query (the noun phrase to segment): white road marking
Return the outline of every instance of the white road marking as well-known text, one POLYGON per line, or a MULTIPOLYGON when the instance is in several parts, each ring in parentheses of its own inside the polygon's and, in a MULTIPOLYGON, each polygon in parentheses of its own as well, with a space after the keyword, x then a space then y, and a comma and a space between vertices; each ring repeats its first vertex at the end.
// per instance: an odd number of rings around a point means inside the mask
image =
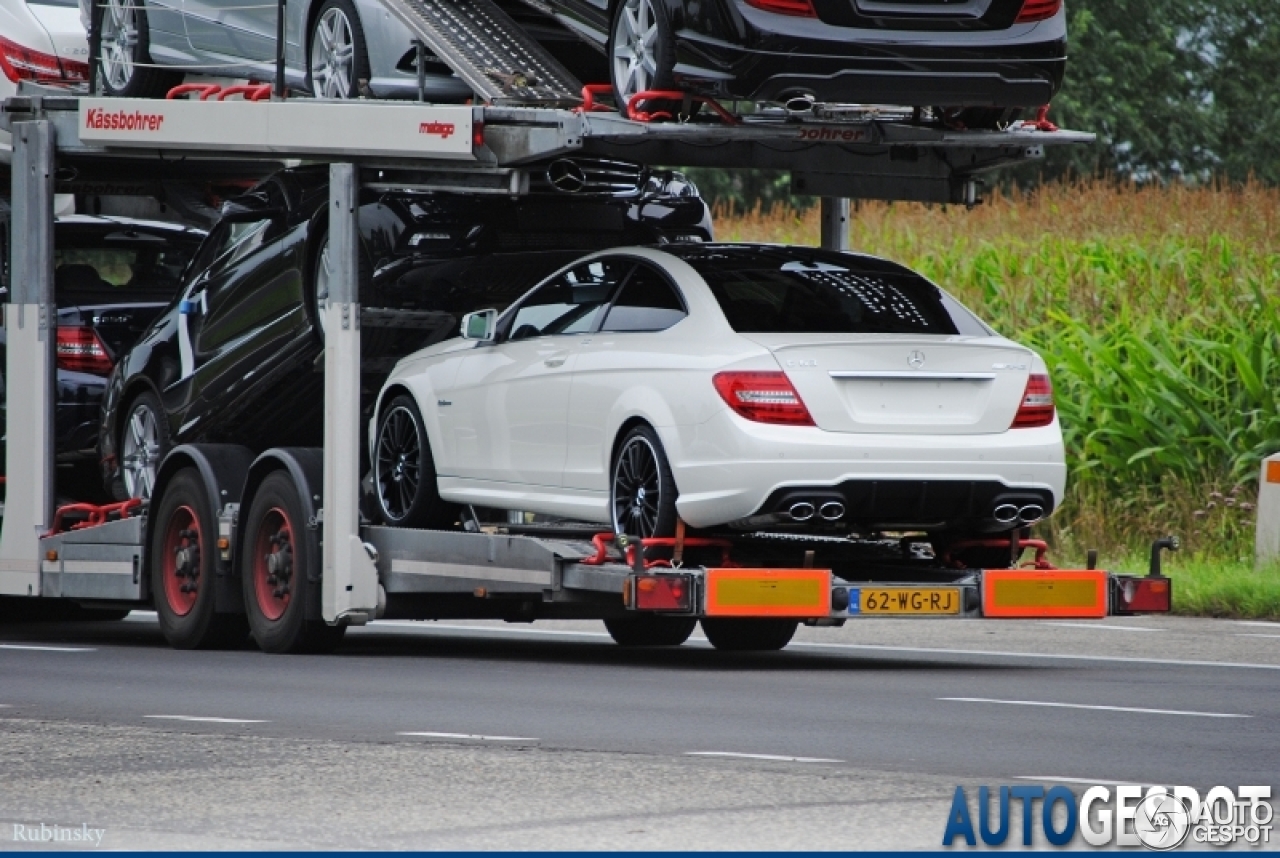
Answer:
POLYGON ((204 722, 213 723, 246 724, 268 723, 270 721, 254 719, 241 719, 206 716, 160 715, 145 715, 144 718, 166 720, 173 720, 187 722, 204 722))
POLYGON ((1280 634, 1243 633, 1234 633, 1234 636, 1250 637, 1255 638, 1266 638, 1273 639, 1280 638, 1280 634))
POLYGON ((1088 629, 1098 629, 1127 631, 1150 632, 1161 632, 1166 631, 1163 629, 1156 629, 1150 628, 1119 625, 1112 625, 1101 623, 1068 622, 1050 621, 1041 621, 1039 625, 1088 629))
POLYGON ((398 732, 400 736, 467 740, 478 741, 511 742, 537 742, 542 740, 532 737, 521 737, 441 732, 398 732))
POLYGON ((96 651, 96 648, 82 647, 64 647, 14 644, 0 644, 0 649, 11 650, 41 651, 54 652, 91 652, 96 651))
MULTIPOLYGON (((849 644, 808 641, 792 641, 787 648, 792 649, 804 648, 906 653, 912 654, 990 656, 994 657, 1166 665, 1172 666, 1280 670, 1280 664, 1270 664, 1112 656, 1083 655, 992 650, 933 648, 867 644, 849 644)), ((380 620, 360 628, 361 632, 381 626, 395 626, 410 627, 429 632, 437 630, 478 632, 501 635, 579 637, 597 639, 610 637, 607 633, 563 630, 506 628, 425 622, 380 620)), ((693 636, 688 641, 696 643, 706 643, 705 637, 693 636)), ((956 620, 955 622, 971 623, 973 620, 956 620)), ((948 620, 933 620, 940 624, 948 620)))
POLYGON ((1272 621, 1252 621, 1248 620, 1242 621, 1236 620, 1238 621, 1229 621, 1240 625, 1261 626, 1275 628, 1280 628, 1280 623, 1272 621))
POLYGON ((688 756, 735 758, 759 760, 810 763, 844 763, 845 761, 836 759, 824 758, 802 757, 762 754, 714 751, 696 751, 684 753, 688 756))
POLYGON ((158 615, 153 611, 146 611, 134 610, 123 619, 128 622, 158 622, 158 615))
POLYGON ((1134 781, 1083 778, 1073 777, 1029 776, 1014 776, 1014 779, 1052 783, 1058 782, 1063 783, 1116 786, 1121 785, 1133 785, 1146 786, 1134 781))
POLYGON ((1195 711, 1159 709, 1052 702, 1020 700, 1008 700, 972 697, 946 697, 937 699, 941 701, 987 703, 1028 706, 1140 713, 1145 714, 1159 714, 1219 718, 1252 718, 1252 715, 1242 714, 1216 713, 1195 711))

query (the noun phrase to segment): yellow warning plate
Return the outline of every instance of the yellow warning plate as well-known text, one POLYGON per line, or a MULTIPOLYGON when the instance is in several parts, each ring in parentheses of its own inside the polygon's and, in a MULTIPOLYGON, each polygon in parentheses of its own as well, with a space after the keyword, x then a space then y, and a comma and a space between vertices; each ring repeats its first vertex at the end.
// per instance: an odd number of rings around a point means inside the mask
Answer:
POLYGON ((953 615, 961 612, 961 595, 959 587, 922 587, 918 588, 890 587, 862 587, 850 589, 850 614, 877 615, 953 615))
POLYGON ((706 616, 764 617, 821 617, 830 615, 831 570, 803 569, 708 569, 705 576, 706 588, 705 611, 706 616))
POLYGON ((982 573, 983 615, 990 617, 1019 618, 1067 617, 1074 618, 1098 618, 1108 616, 1107 584, 1108 574, 1100 570, 989 570, 982 573))

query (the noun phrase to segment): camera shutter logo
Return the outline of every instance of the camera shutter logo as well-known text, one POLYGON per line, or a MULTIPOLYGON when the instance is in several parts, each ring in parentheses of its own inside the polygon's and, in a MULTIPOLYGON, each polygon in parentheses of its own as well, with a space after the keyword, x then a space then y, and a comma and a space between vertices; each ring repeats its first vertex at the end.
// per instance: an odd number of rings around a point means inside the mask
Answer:
POLYGON ((1169 794, 1150 794, 1137 805, 1134 820, 1134 832, 1143 846, 1160 852, 1176 848, 1186 840, 1191 828, 1191 812, 1181 799, 1169 794))

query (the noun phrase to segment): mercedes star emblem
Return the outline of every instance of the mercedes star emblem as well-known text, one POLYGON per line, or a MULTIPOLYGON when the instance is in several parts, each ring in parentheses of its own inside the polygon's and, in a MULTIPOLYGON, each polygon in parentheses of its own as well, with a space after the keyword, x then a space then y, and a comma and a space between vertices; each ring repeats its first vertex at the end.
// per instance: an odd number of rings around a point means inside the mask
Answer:
POLYGON ((925 355, 922 351, 916 350, 910 353, 908 357, 908 364, 914 369, 920 369, 924 364, 926 359, 925 355))
POLYGON ((553 187, 562 192, 569 193, 579 193, 586 187, 587 182, 586 177, 581 167, 573 161, 566 159, 558 159, 548 166, 546 173, 547 180, 553 187))

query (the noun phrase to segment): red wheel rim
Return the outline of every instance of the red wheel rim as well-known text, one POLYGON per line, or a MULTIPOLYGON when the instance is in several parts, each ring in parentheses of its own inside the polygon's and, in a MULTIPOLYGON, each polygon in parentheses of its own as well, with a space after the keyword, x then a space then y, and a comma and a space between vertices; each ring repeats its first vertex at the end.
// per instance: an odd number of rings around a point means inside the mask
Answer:
POLYGON ((186 616, 194 607, 198 597, 198 590, 202 559, 202 541, 198 516, 190 506, 182 506, 174 510, 166 526, 162 559, 164 592, 167 605, 176 616, 186 616))
POLYGON ((292 527, 285 511, 277 507, 269 510, 263 518, 254 546, 254 566, 253 573, 255 597, 260 611, 267 620, 276 621, 283 617, 289 605, 296 565, 292 527))

